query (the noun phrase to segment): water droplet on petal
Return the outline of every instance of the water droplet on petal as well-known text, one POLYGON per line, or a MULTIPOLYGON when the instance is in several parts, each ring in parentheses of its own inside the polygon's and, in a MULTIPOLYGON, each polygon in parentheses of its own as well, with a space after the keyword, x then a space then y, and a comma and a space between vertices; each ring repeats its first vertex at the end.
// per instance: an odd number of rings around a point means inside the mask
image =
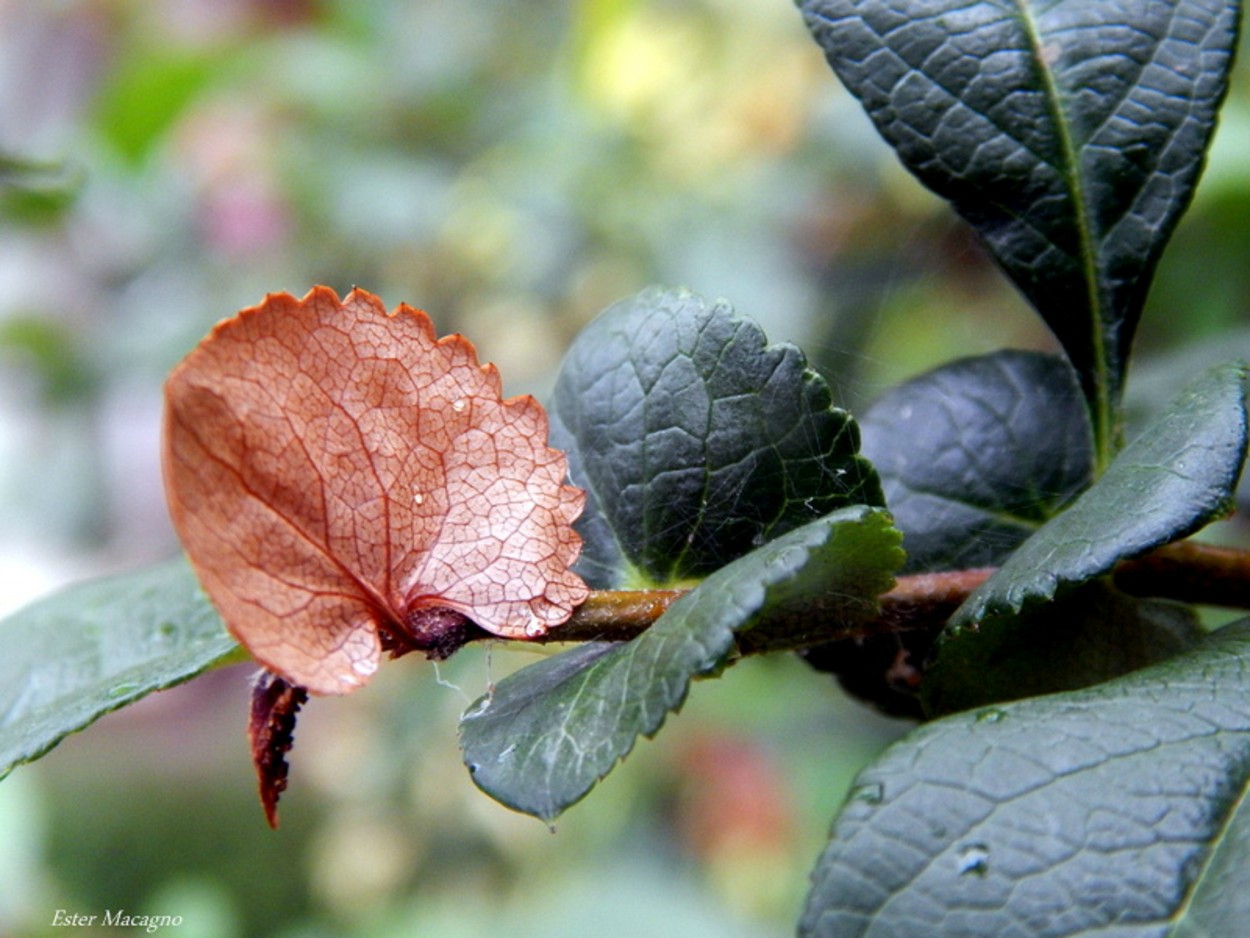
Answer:
POLYGON ((548 629, 545 623, 535 617, 531 616, 524 628, 525 635, 530 638, 538 638, 547 634, 548 629))
POLYGON ((412 497, 413 505, 420 505, 424 502, 425 496, 420 490, 414 490, 412 497))
POLYGON ((977 713, 976 718, 976 722, 995 723, 1003 721, 1007 716, 1007 711, 997 708, 988 708, 977 713))
POLYGON ((361 659, 353 662, 352 668, 356 673, 366 677, 372 675, 377 669, 377 661, 373 659, 361 659))
POLYGON ((463 413, 467 406, 467 401, 462 398, 454 401, 451 406, 454 411, 458 413, 463 413))

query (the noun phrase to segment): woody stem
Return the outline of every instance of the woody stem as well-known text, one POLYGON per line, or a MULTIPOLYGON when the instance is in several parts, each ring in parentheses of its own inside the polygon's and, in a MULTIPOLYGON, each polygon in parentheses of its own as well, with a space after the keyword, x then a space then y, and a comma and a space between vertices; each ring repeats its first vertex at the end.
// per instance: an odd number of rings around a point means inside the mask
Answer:
MULTIPOLYGON (((1115 585, 1129 594, 1239 608, 1250 609, 1250 552, 1189 542, 1166 545, 1140 558, 1120 562, 1112 573, 1115 585)), ((894 587, 880 597, 880 610, 873 619, 849 627, 835 627, 794 635, 793 647, 873 634, 940 628, 970 593, 996 571, 992 567, 897 577, 894 587)), ((541 642, 625 641, 639 636, 689 590, 593 591, 568 622, 541 638, 541 642)), ((753 647, 747 641, 741 649, 744 653, 777 650, 770 646, 753 647)))

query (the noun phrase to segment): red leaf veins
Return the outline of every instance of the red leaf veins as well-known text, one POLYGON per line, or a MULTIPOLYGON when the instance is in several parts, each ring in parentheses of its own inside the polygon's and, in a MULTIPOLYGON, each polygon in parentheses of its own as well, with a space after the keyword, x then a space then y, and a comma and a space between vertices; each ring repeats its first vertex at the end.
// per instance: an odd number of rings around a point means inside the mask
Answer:
POLYGON ((368 682, 385 650, 398 654, 417 649, 444 658, 476 627, 507 638, 535 638, 567 620, 589 591, 571 568, 582 545, 571 524, 581 511, 585 493, 565 484, 566 458, 547 446, 547 417, 531 396, 503 400, 496 368, 479 365, 473 345, 458 334, 438 339, 427 314, 402 304, 390 314, 376 297, 356 289, 343 302, 329 288, 317 287, 301 300, 280 293, 222 323, 173 371, 166 386, 164 471, 171 518, 201 582, 235 637, 268 669, 315 694, 344 694, 368 682))

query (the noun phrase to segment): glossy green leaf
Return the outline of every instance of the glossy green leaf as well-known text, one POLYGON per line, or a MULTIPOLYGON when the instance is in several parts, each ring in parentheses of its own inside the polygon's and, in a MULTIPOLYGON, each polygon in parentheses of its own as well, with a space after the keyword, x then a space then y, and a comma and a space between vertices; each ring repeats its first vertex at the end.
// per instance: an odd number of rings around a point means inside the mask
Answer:
POLYGON ((861 415, 862 451, 880 473, 887 504, 904 536, 908 573, 997 565, 1091 481, 1092 461, 1088 420, 1071 368, 1062 359, 1033 352, 1006 351, 949 363, 888 391, 861 415))
POLYGON ((655 735, 669 713, 681 707, 693 679, 719 671, 735 650, 735 636, 799 606, 833 627, 858 623, 876 613, 876 597, 891 585, 893 573, 902 559, 898 535, 884 510, 857 506, 836 512, 786 534, 716 572, 675 604, 639 638, 621 645, 589 644, 509 675, 465 714, 461 727, 462 750, 475 782, 492 797, 518 810, 549 821, 581 798, 631 750, 638 736, 655 735))
POLYGON ((1111 570, 1115 563, 1190 534, 1232 510, 1234 492, 1246 454, 1245 365, 1231 362, 1205 372, 1171 404, 1168 410, 1118 455, 1105 474, 1066 510, 1045 524, 1006 561, 996 574, 974 592, 951 620, 956 629, 999 615, 1017 613, 1026 602, 1051 599, 1062 585, 1084 582, 1111 570))
POLYGON ((181 559, 139 572, 72 585, 0 620, 0 646, 6 650, 0 658, 0 778, 17 765, 40 757, 70 733, 80 730, 102 716, 155 691, 185 681, 235 653, 237 646, 202 593, 188 565, 181 559))
POLYGON ((807 938, 918 935, 952 938, 1103 935, 1131 938, 1172 935, 1236 935, 1245 932, 1250 885, 1250 714, 1250 619, 1224 629, 1181 657, 1094 688, 966 712, 929 724, 906 737, 859 776, 817 867, 799 933, 807 938))
POLYGON ((1157 260, 1192 195, 1227 84, 1238 20, 1238 0, 1150 0, 1138 3, 1089 3, 1049 0, 938 0, 911 4, 890 0, 798 0, 811 29, 833 68, 905 164, 923 183, 945 198, 977 229, 1000 264, 1047 321, 1077 368, 1093 414, 1100 465, 1110 456, 1115 414, 1128 353, 1157 260))
POLYGON ((926 669, 920 689, 925 717, 929 718, 991 703, 1087 687, 1173 657, 1192 646, 1203 634, 1194 611, 1186 605, 1125 595, 1103 580, 1095 580, 1072 590, 1054 602, 1043 604, 1003 622, 986 621, 978 634, 942 643, 936 662, 926 669))
POLYGON ((637 581, 660 584, 704 576, 786 531, 849 504, 882 504, 879 482, 870 465, 858 455, 859 433, 850 415, 832 406, 830 388, 793 345, 768 345, 761 329, 722 301, 710 304, 688 291, 651 289, 612 306, 580 333, 564 360, 550 410, 552 445, 569 453, 571 480, 588 491, 587 507, 578 529, 586 542, 579 571, 593 586, 610 587, 637 581))

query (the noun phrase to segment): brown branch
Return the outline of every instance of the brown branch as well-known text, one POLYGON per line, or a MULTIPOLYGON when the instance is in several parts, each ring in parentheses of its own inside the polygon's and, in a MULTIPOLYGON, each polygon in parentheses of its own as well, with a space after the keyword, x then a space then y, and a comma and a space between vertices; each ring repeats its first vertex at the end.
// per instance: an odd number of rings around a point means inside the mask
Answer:
MULTIPOLYGON (((835 622, 821 622, 818 614, 805 613, 810 622, 805 628, 775 630, 787 636, 781 646, 765 641, 752 642, 744 632, 739 648, 743 654, 800 647, 827 641, 877 634, 940 628, 970 593, 996 571, 993 567, 897 577, 895 587, 881 596, 879 615, 868 621, 841 627, 835 622)), ((1133 595, 1250 609, 1250 552, 1183 541, 1156 549, 1147 555, 1120 563, 1113 573, 1115 585, 1133 595)), ((653 624, 686 590, 594 591, 570 620, 536 641, 545 642, 626 641, 636 637, 653 624)))
POLYGON ((1163 546, 1142 557, 1121 563, 1114 572, 1114 582, 1120 589, 1137 596, 1171 599, 1186 602, 1250 610, 1250 551, 1218 547, 1190 541, 1183 541, 1163 546))

